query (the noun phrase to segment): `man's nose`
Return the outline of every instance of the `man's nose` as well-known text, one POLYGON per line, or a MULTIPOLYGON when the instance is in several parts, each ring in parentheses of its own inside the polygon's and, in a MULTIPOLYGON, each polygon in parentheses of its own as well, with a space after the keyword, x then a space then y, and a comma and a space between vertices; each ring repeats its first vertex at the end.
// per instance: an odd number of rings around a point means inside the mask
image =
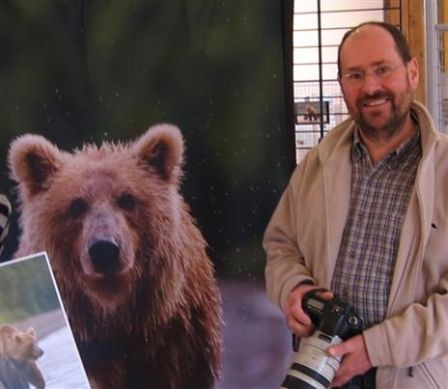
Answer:
POLYGON ((376 92, 382 88, 382 81, 375 73, 371 72, 366 72, 364 76, 362 87, 363 91, 368 94, 372 94, 372 93, 376 92))

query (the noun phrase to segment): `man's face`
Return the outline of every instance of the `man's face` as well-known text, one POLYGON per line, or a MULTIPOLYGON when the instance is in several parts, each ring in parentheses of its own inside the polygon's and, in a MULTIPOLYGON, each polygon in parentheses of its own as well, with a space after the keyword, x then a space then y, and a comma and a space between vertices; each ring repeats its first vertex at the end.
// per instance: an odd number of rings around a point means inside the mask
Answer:
POLYGON ((391 35, 384 29, 378 26, 366 25, 353 33, 344 43, 341 50, 340 59, 341 68, 340 83, 347 107, 352 117, 363 131, 374 136, 391 136, 404 128, 410 120, 409 113, 415 90, 418 84, 418 65, 414 58, 406 65, 398 53, 391 35))

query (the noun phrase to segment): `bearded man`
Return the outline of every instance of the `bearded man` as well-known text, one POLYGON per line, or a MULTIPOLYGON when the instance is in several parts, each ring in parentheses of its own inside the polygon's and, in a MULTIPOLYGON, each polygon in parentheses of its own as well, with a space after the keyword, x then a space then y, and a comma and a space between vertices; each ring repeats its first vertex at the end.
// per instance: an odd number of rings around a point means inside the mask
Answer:
POLYGON ((326 350, 330 355, 344 358, 331 383, 331 387, 358 388, 446 388, 448 378, 448 137, 437 130, 426 108, 414 99, 419 80, 419 67, 416 59, 411 56, 405 36, 392 25, 381 22, 366 22, 348 31, 343 38, 338 51, 339 83, 351 118, 334 128, 297 166, 266 230, 263 244, 267 254, 266 279, 268 297, 283 309, 289 328, 299 337, 309 337, 314 329, 311 320, 302 308, 302 298, 312 289, 323 288, 329 291, 320 293, 322 298, 329 299, 335 295, 352 305, 365 324, 364 332, 326 350))

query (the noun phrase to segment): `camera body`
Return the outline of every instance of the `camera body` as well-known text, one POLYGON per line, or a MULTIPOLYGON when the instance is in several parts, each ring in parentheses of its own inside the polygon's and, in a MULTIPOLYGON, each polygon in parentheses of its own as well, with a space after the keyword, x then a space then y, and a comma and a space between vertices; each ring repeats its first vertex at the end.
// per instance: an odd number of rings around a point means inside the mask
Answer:
POLYGON ((327 389, 340 365, 341 357, 331 357, 327 352, 328 347, 341 342, 353 336, 361 333, 363 329, 362 319, 356 313, 352 306, 336 297, 329 300, 322 299, 316 293, 322 290, 313 290, 304 296, 302 303, 302 308, 309 316, 316 329, 312 336, 302 339, 298 348, 298 339, 294 336, 294 351, 292 363, 285 379, 281 387, 283 389, 327 389))

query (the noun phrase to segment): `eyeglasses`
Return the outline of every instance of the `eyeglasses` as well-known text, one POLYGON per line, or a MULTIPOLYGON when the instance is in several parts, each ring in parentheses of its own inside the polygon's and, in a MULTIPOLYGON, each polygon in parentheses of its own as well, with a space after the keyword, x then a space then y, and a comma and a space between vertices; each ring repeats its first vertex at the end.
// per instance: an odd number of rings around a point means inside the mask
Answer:
POLYGON ((368 75, 374 76, 377 80, 386 81, 401 65, 392 66, 385 64, 381 65, 375 66, 370 69, 366 71, 356 70, 348 72, 342 75, 341 80, 349 85, 354 87, 362 85, 365 81, 368 75))

